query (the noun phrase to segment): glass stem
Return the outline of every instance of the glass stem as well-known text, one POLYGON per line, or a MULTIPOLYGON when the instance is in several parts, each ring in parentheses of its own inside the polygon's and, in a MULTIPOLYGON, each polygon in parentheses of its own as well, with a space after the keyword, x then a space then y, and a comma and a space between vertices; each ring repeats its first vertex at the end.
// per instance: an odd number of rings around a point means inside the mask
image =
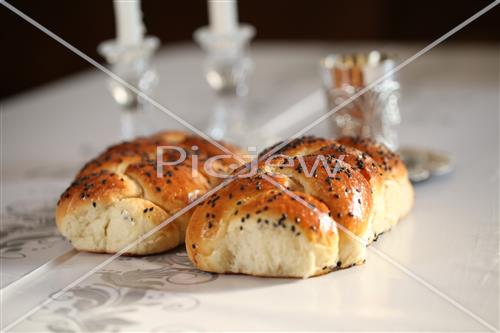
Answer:
POLYGON ((244 137, 245 110, 244 103, 244 97, 235 96, 233 95, 224 95, 218 94, 214 106, 211 119, 209 121, 208 128, 207 128, 209 135, 218 140, 225 138, 235 142, 239 141, 240 139, 244 137))

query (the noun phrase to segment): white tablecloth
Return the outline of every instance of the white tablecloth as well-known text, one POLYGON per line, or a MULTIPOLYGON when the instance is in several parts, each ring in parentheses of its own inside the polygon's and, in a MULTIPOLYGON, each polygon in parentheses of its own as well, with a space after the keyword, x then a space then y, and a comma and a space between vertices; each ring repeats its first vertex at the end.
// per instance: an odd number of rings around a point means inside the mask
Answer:
MULTIPOLYGON (((36 331, 68 331, 265 330, 379 330, 479 331, 498 326, 499 206, 498 185, 499 163, 499 48, 490 46, 469 44, 439 46, 399 72, 403 96, 401 106, 403 118, 400 134, 402 143, 437 149, 454 154, 456 168, 454 173, 416 186, 416 205, 411 215, 372 246, 390 256, 389 262, 370 251, 366 265, 307 280, 272 279, 208 274, 193 269, 181 248, 167 254, 142 258, 119 258, 61 296, 57 297, 19 323, 13 330, 36 331)), ((2 168, 2 324, 4 328, 108 257, 75 252, 54 230, 52 212, 55 201, 81 164, 106 146, 119 140, 118 110, 105 89, 106 76, 95 69, 1 102, 2 168)), ((316 63, 326 53, 377 47, 396 52, 404 59, 424 45, 293 44, 271 43, 253 45, 252 52, 257 67, 252 79, 249 103, 253 116, 250 123, 257 127, 321 87, 316 63)), ((182 44, 162 49, 155 61, 162 80, 154 98, 190 123, 203 128, 213 99, 201 75, 202 53, 192 46, 182 44)), ((282 139, 307 123, 307 119, 273 135, 282 139)), ((158 118, 165 128, 183 128, 166 116, 158 113, 158 118)), ((310 130, 314 134, 327 135, 325 123, 310 130)), ((310 121, 319 115, 311 110, 310 121)))

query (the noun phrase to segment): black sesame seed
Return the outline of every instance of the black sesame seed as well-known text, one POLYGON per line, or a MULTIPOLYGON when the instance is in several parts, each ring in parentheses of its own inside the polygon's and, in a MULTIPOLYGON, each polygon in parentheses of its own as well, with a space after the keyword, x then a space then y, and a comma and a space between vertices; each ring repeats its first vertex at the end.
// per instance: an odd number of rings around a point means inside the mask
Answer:
POLYGON ((156 191, 159 192, 161 192, 161 188, 160 187, 156 187, 156 191))
POLYGON ((92 205, 95 209, 96 206, 96 202, 93 202, 92 205))

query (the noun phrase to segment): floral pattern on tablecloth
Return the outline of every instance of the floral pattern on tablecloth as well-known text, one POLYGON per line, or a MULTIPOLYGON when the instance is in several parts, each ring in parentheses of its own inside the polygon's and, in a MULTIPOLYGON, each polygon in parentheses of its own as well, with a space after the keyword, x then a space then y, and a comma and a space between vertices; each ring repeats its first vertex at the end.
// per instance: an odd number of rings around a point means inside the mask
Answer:
POLYGON ((219 275, 196 270, 188 259, 184 246, 180 247, 165 254, 142 257, 120 257, 101 270, 95 273, 79 285, 61 294, 57 293, 51 296, 51 301, 18 325, 14 330, 27 331, 73 332, 92 332, 111 331, 115 332, 130 331, 147 331, 156 332, 175 329, 175 331, 198 331, 199 329, 190 324, 176 322, 176 314, 196 310, 200 305, 200 299, 182 289, 208 283, 217 280, 219 275), (144 311, 156 320, 144 320, 144 311))
MULTIPOLYGON (((176 322, 174 314, 191 311, 199 307, 200 303, 199 299, 186 292, 185 288, 212 282, 217 279, 218 275, 197 270, 192 265, 183 246, 164 254, 141 257, 120 257, 82 282, 77 286, 61 294, 56 293, 50 297, 51 301, 14 328, 15 331, 87 332, 148 330, 152 332, 170 329, 195 331, 200 330, 191 324, 176 322), (140 315, 144 309, 166 320, 146 322, 140 315)), ((20 200, 5 206, 0 233, 0 257, 5 267, 10 263, 23 261, 23 271, 18 271, 11 280, 19 278, 61 254, 72 249, 71 246, 57 230, 54 219, 55 201, 20 200)))
POLYGON ((1 217, 0 238, 0 258, 5 275, 2 280, 2 288, 17 280, 50 261, 54 258, 72 250, 71 246, 57 230, 54 217, 55 201, 31 200, 19 200, 7 205, 1 217))

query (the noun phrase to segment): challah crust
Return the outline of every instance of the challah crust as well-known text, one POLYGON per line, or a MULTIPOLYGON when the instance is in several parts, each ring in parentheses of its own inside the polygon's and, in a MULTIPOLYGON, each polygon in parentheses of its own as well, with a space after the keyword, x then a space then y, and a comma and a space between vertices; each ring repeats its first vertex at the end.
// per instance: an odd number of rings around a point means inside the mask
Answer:
MULTIPOLYGON (((204 140, 181 132, 164 132, 148 138, 142 138, 112 146, 82 168, 71 185, 61 196, 56 209, 56 224, 61 233, 79 250, 94 252, 115 253, 131 243, 207 192, 220 178, 210 178, 197 169, 193 171, 193 162, 195 158, 201 169, 207 159, 222 151, 204 140), (158 146, 176 146, 188 151, 187 159, 178 165, 162 165, 163 174, 157 175, 156 155, 158 146), (192 155, 193 147, 197 148, 196 155, 192 155)), ((128 251, 128 255, 141 255, 159 253, 175 247, 184 242, 186 228, 192 211, 180 216, 157 232, 128 251)), ((165 150, 163 156, 164 160, 176 160, 180 157, 176 150, 165 150)), ((221 160, 216 166, 220 172, 230 173, 228 160, 221 160)), ((237 149, 229 145, 224 146, 237 154, 237 149)), ((236 163, 234 158, 229 162, 236 163)))

